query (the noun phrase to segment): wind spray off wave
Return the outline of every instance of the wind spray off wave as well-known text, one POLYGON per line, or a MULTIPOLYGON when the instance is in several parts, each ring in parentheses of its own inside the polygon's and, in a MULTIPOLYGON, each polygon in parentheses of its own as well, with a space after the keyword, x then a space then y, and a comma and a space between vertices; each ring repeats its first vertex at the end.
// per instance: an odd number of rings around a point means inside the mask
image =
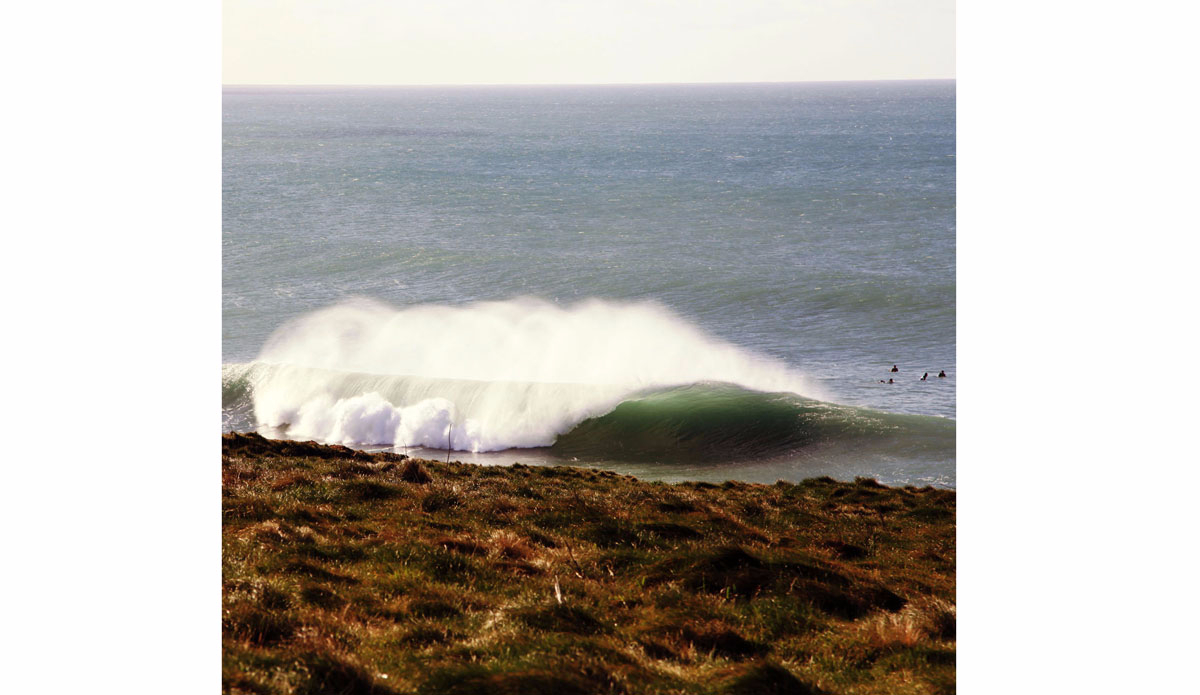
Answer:
POLYGON ((533 298, 455 306, 424 305, 399 309, 362 298, 318 311, 285 324, 270 337, 255 363, 225 368, 226 393, 249 393, 257 425, 286 429, 288 436, 354 445, 424 446, 477 452, 553 445, 558 438, 586 420, 602 416, 636 395, 692 384, 723 383, 754 391, 815 396, 811 383, 784 364, 712 338, 667 309, 653 303, 622 303, 592 299, 566 308, 533 298))

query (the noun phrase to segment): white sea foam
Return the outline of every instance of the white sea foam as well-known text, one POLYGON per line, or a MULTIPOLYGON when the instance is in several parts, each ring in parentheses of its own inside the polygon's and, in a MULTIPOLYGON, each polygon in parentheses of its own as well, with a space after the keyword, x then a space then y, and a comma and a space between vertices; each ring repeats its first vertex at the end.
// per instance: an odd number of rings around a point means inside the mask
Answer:
POLYGON ((412 446, 478 451, 545 446, 586 418, 601 415, 638 391, 709 381, 731 383, 758 391, 786 391, 817 397, 804 377, 782 364, 715 339, 658 304, 589 300, 566 308, 533 298, 455 306, 425 305, 397 309, 375 301, 359 299, 329 307, 287 323, 272 335, 258 356, 262 367, 251 375, 255 416, 260 425, 289 427, 289 435, 345 444, 412 446))

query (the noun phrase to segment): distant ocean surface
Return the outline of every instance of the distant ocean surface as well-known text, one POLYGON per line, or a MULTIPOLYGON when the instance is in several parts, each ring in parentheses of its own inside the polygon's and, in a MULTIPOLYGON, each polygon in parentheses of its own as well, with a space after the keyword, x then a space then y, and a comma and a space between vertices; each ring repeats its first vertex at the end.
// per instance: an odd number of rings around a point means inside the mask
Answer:
POLYGON ((223 428, 443 457, 488 463, 572 464, 609 468, 648 479, 769 481, 866 475, 893 484, 955 486, 955 82, 916 82, 554 87, 225 87, 223 102, 223 428))

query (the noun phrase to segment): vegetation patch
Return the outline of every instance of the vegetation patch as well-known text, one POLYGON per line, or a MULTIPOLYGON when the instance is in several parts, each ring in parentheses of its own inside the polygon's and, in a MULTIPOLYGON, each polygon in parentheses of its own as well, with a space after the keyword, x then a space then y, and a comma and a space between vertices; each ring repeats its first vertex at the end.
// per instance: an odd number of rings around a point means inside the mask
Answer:
POLYGON ((802 681, 785 668, 772 663, 764 663, 750 667, 726 683, 722 691, 727 695, 819 695, 823 691, 808 683, 802 681))
POLYGON ((409 606, 409 610, 413 615, 425 618, 434 618, 434 619, 455 617, 461 615, 462 611, 456 606, 441 600, 419 600, 412 602, 409 606))
POLYGON ((681 695, 800 693, 863 695, 909 692, 952 693, 955 680, 955 492, 818 478, 795 483, 648 483, 607 471, 563 467, 487 466, 440 462, 244 435, 223 436, 223 691, 266 695, 331 694, 677 693, 681 695))
POLYGON ((593 690, 586 681, 572 677, 568 674, 534 670, 494 673, 481 667, 447 669, 433 674, 422 686, 418 692, 422 695, 587 695, 601 691, 593 690))
POLYGON ((297 630, 297 624, 287 613, 239 603, 227 611, 223 624, 223 631, 227 638, 243 641, 262 646, 279 644, 292 638, 297 630))
POLYGON ((595 634, 603 630, 604 626, 587 609, 573 605, 556 604, 526 609, 514 614, 515 618, 526 625, 537 630, 585 635, 595 634))
POLYGON ((305 657, 303 661, 308 677, 301 687, 295 691, 297 695, 391 695, 394 691, 379 683, 360 667, 324 654, 310 654, 305 657))
POLYGON ((837 558, 847 560, 859 560, 867 557, 869 552, 866 548, 850 543, 835 539, 823 541, 822 545, 830 550, 837 558))
POLYGON ((342 488, 343 501, 352 502, 368 502, 392 499, 404 495, 404 490, 397 486, 370 480, 358 480, 345 484, 342 488))
POLYGON ((458 539, 445 536, 441 536, 433 541, 434 545, 443 549, 467 555, 486 556, 489 550, 484 546, 467 539, 458 539))
POLYGON ((674 540, 688 540, 701 538, 702 534, 691 527, 680 524, 668 522, 641 523, 640 529, 663 538, 674 540))
POLYGON ((347 601, 331 590, 318 585, 307 585, 301 591, 301 597, 304 602, 317 607, 328 610, 335 610, 345 605, 347 601))
POLYGON ((422 485, 431 482, 432 478, 426 469, 419 461, 413 460, 408 460, 404 465, 400 473, 399 477, 401 481, 422 485))
POLYGON ((643 645, 650 644, 652 649, 664 650, 668 658, 680 659, 682 655, 697 651, 702 655, 725 658, 738 661, 753 657, 765 655, 770 649, 767 645, 747 639, 730 626, 719 622, 704 623, 681 621, 678 623, 661 625, 647 632, 643 640, 643 645))

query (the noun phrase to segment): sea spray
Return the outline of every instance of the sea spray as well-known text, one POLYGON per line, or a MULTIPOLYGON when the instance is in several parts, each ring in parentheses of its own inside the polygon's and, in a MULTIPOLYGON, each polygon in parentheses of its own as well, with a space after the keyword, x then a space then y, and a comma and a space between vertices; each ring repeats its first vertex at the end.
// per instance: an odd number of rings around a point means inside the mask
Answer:
POLYGON ((717 382, 755 391, 812 394, 808 380, 785 365, 712 338, 659 304, 589 300, 565 308, 535 298, 454 306, 424 305, 397 309, 373 300, 356 299, 303 316, 277 329, 260 352, 257 369, 238 371, 253 384, 253 409, 258 425, 288 428, 288 435, 349 444, 443 447, 472 451, 548 446, 579 423, 608 412, 633 395, 674 386, 717 382))
POLYGON ((664 307, 652 302, 630 303, 591 299, 564 308, 543 300, 527 298, 453 306, 423 305, 398 309, 377 301, 357 298, 290 321, 271 335, 259 355, 260 361, 354 372, 468 380, 632 386, 637 387, 686 384, 702 381, 722 381, 764 391, 789 391, 811 395, 811 385, 799 374, 778 362, 715 339, 664 307))

